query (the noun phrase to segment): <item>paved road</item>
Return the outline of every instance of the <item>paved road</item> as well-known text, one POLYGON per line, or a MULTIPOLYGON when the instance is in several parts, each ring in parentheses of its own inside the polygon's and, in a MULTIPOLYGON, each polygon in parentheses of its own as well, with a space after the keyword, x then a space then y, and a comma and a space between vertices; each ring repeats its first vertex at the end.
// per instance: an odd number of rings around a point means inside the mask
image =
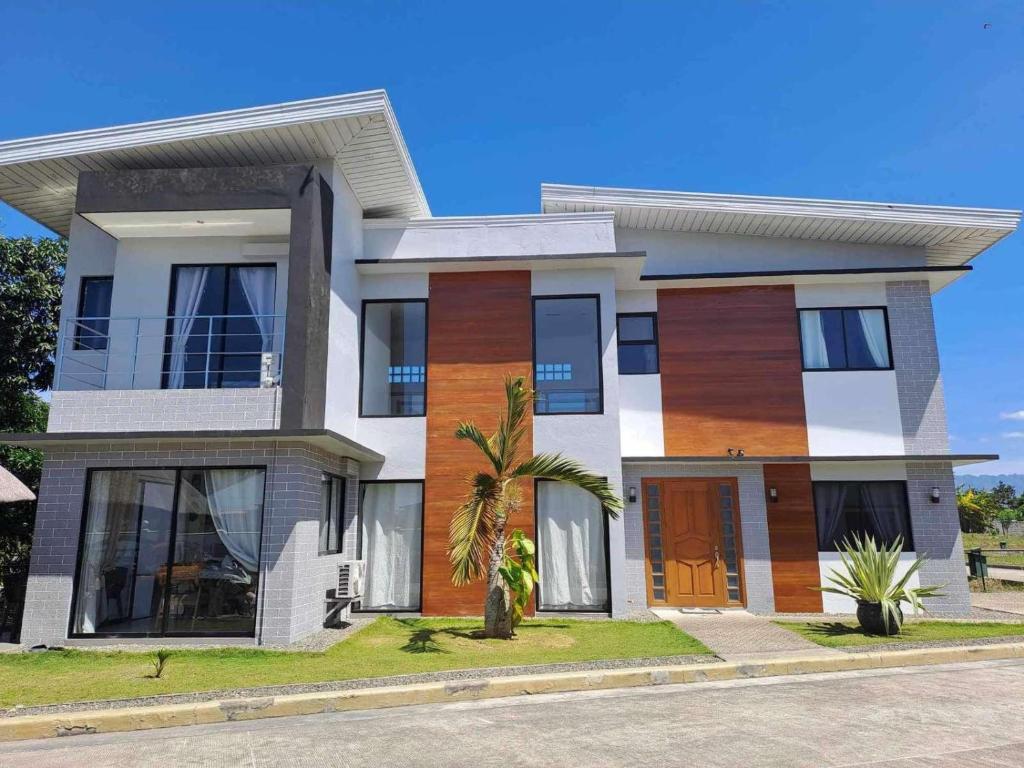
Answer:
POLYGON ((662 687, 636 690, 526 697, 475 703, 425 706, 155 731, 136 734, 84 736, 0 745, 0 767, 13 768, 136 766, 249 766, 374 766, 581 766, 865 766, 888 768, 1024 765, 1024 660, 662 687))

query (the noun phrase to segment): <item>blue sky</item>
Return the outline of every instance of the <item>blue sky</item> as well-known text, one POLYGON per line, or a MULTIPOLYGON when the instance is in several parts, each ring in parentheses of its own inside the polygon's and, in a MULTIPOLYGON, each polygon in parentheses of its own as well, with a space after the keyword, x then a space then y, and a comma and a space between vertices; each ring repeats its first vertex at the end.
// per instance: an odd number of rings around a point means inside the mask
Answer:
MULTIPOLYGON (((1024 4, 1018 2, 630 2, 520 2, 503 8, 480 2, 210 3, 25 3, 0 0, 5 36, 0 51, 0 140, 383 87, 387 88, 435 215, 537 211, 540 181, 619 186, 1013 208, 1024 207, 1024 4)), ((1024 234, 1017 234, 978 259, 974 273, 940 294, 935 303, 954 451, 1001 453, 1004 461, 978 467, 983 472, 1024 472, 1024 234)), ((41 228, 0 203, 0 233, 42 235, 41 228)))

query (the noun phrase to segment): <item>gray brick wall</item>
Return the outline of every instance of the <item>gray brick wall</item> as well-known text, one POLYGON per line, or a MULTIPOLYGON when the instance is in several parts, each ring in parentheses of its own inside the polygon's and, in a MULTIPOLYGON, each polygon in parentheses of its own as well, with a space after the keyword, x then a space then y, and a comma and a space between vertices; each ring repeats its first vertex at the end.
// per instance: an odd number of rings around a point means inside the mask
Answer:
POLYGON ((231 430, 277 429, 280 424, 280 387, 264 388, 165 390, 146 390, 56 391, 52 393, 48 426, 48 432, 231 430))
POLYGON ((897 281, 886 283, 887 302, 905 450, 908 456, 949 452, 948 432, 930 289, 927 281, 897 281))
POLYGON ((956 504, 955 483, 951 463, 942 461, 928 462, 912 462, 907 464, 907 486, 915 551, 927 558, 920 571, 920 582, 924 585, 942 585, 945 596, 926 600, 925 605, 929 612, 939 615, 964 616, 970 612, 970 595, 967 582, 964 553, 956 504), (932 487, 939 487, 941 501, 937 504, 930 501, 932 487))
POLYGON ((263 465, 267 471, 261 554, 261 594, 257 620, 257 638, 264 644, 292 643, 322 626, 326 612, 326 593, 334 584, 337 562, 355 557, 358 463, 298 442, 257 442, 241 440, 223 441, 169 441, 157 443, 92 443, 49 452, 44 463, 22 633, 23 643, 59 645, 66 641, 83 508, 86 471, 93 468, 263 465), (347 477, 346 520, 341 554, 318 557, 320 482, 324 470, 347 477))
POLYGON ((626 557, 625 572, 627 613, 640 613, 647 607, 645 551, 642 511, 642 479, 658 477, 736 477, 738 481, 745 590, 748 610, 753 613, 771 613, 774 609, 774 601, 763 476, 761 465, 729 463, 712 465, 677 465, 653 463, 649 464, 623 464, 623 486, 637 488, 637 503, 626 501, 624 515, 626 557))

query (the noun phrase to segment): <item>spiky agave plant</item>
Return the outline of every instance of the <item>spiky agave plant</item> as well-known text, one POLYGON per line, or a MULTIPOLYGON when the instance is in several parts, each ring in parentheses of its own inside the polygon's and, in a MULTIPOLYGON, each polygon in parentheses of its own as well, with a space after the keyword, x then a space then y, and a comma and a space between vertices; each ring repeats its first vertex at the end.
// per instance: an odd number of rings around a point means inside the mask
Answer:
POLYGON ((533 544, 520 531, 508 532, 508 525, 522 505, 521 482, 537 478, 570 483, 594 495, 607 515, 615 519, 623 508, 622 502, 605 479, 589 472, 577 461, 555 454, 539 454, 521 460, 520 449, 528 427, 523 421, 535 394, 524 383, 523 378, 506 375, 504 382, 506 402, 495 433, 488 438, 472 422, 460 422, 455 434, 458 439, 472 441, 485 457, 489 467, 469 478, 470 489, 465 501, 455 512, 449 525, 449 556, 452 567, 452 583, 462 585, 486 576, 487 586, 484 608, 484 637, 511 638, 516 607, 522 610, 533 588, 532 567, 533 544), (529 569, 515 568, 517 561, 522 567, 524 550, 530 553, 529 569), (509 598, 510 575, 517 593, 514 604, 509 598), (507 550, 510 539, 515 543, 512 554, 507 550), (532 578, 522 578, 525 571, 532 578))
POLYGON ((842 569, 833 569, 827 578, 834 586, 819 587, 820 591, 847 596, 862 604, 879 604, 886 632, 890 633, 894 624, 897 633, 901 630, 903 617, 899 607, 902 602, 909 603, 915 614, 924 609, 922 598, 942 596, 939 586, 907 586, 911 578, 919 570, 926 558, 918 556, 901 577, 896 577, 903 544, 902 536, 897 536, 890 546, 879 545, 871 535, 861 537, 854 533, 852 540, 844 538, 839 553, 842 569))

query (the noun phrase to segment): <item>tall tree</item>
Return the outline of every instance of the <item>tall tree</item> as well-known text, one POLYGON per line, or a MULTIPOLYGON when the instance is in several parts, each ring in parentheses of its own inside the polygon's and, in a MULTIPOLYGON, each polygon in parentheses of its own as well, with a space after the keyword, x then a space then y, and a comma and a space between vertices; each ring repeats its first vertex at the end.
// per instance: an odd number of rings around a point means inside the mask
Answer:
POLYGON ((483 577, 488 581, 484 609, 486 637, 511 638, 517 604, 521 609, 532 591, 532 556, 535 546, 519 531, 507 532, 508 523, 521 506, 521 483, 536 478, 570 483, 592 494, 600 502, 603 512, 615 519, 624 505, 605 479, 587 471, 577 461, 554 454, 538 454, 525 459, 520 456, 521 444, 526 435, 525 414, 533 399, 533 392, 525 386, 523 378, 505 377, 506 402, 496 432, 487 438, 474 423, 460 422, 455 437, 476 444, 486 461, 487 469, 470 478, 470 490, 464 503, 453 515, 449 529, 449 555, 452 566, 452 582, 458 586, 483 577), (515 604, 509 598, 510 581, 517 594, 515 604), (511 542, 516 558, 507 550, 511 542))
MULTIPOLYGON (((50 389, 53 383, 54 363, 67 244, 64 239, 0 238, 0 431, 27 432, 45 430, 48 407, 35 393, 50 389)), ((0 570, 26 558, 34 519, 34 502, 5 505, 0 511, 0 570)), ((38 489, 42 459, 38 451, 0 446, 0 462, 34 491, 38 489)))

